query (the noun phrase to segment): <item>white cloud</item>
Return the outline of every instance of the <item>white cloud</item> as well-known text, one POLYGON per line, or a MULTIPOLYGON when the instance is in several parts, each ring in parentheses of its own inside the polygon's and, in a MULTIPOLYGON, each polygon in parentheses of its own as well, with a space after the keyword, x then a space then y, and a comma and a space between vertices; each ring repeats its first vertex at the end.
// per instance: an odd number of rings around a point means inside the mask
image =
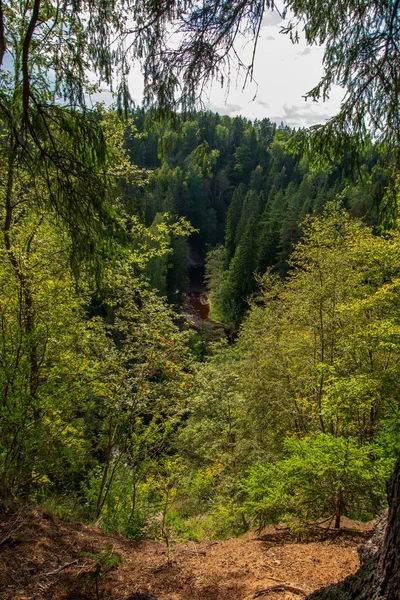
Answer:
MULTIPOLYGON (((288 35, 278 34, 283 20, 266 19, 266 25, 258 41, 257 52, 254 67, 254 81, 248 83, 243 91, 243 77, 239 77, 239 81, 230 88, 228 95, 216 86, 211 87, 208 94, 208 107, 214 104, 219 106, 219 112, 223 114, 233 114, 228 105, 239 107, 235 114, 240 114, 251 119, 268 117, 272 120, 285 123, 295 127, 306 126, 324 122, 339 110, 343 92, 339 87, 333 88, 328 101, 316 103, 304 99, 305 94, 316 85, 323 73, 322 62, 324 48, 316 46, 307 46, 304 40, 296 44, 292 43, 288 35), (225 101, 227 104, 224 111, 225 101)), ((252 48, 245 45, 237 49, 244 63, 249 65, 252 48)))
POLYGON ((276 10, 266 10, 263 17, 262 23, 262 27, 268 27, 275 26, 279 24, 283 21, 280 11, 276 10))
MULTIPOLYGON (((222 89, 218 81, 209 86, 203 98, 204 108, 232 116, 242 115, 250 119, 261 119, 265 117, 297 127, 321 123, 338 112, 344 91, 337 87, 332 90, 330 99, 326 102, 314 103, 304 100, 305 94, 317 84, 323 72, 322 66, 323 48, 316 46, 307 46, 304 40, 294 45, 288 36, 280 33, 282 25, 287 24, 277 11, 269 11, 264 15, 262 31, 258 41, 254 72, 254 81, 248 81, 244 90, 245 77, 243 73, 237 75, 232 67, 230 84, 222 89)), ((143 82, 138 68, 133 68, 130 77, 131 92, 136 104, 140 104, 143 91, 143 82)), ((236 49, 244 64, 250 64, 252 55, 253 45, 251 40, 244 40, 236 49)))
POLYGON ((219 105, 215 104, 211 102, 205 102, 205 108, 214 112, 225 115, 231 116, 235 116, 241 113, 242 108, 241 104, 234 104, 226 102, 219 105))

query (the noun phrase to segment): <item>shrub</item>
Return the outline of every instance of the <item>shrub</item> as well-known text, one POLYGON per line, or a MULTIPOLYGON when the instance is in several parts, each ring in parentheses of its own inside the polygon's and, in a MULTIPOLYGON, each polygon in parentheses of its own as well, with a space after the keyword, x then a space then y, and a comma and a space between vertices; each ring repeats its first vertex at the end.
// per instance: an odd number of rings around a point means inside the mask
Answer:
POLYGON ((284 521, 300 524, 306 524, 321 518, 335 518, 335 527, 339 529, 342 515, 362 519, 370 519, 378 513, 385 501, 385 482, 390 474, 393 464, 391 459, 377 459, 372 446, 361 446, 353 439, 333 436, 328 434, 320 434, 300 439, 290 438, 285 442, 286 458, 269 465, 257 464, 250 472, 242 487, 247 496, 244 510, 248 512, 261 529, 268 523, 284 521))

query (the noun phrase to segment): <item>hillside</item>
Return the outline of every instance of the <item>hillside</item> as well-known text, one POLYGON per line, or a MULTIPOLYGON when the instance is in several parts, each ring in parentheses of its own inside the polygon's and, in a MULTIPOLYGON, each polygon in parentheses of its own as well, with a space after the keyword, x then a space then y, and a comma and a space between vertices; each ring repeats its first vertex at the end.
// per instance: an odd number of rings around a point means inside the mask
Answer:
POLYGON ((107 534, 94 527, 60 521, 36 508, 24 513, 2 513, 0 523, 0 597, 4 600, 89 600, 96 598, 95 586, 89 575, 95 561, 83 553, 97 553, 111 543, 114 553, 122 556, 123 562, 117 569, 104 575, 99 581, 99 597, 103 600, 117 600, 135 592, 152 592, 162 600, 248 600, 258 597, 273 600, 286 600, 304 597, 300 592, 292 593, 287 590, 269 589, 282 584, 301 589, 308 593, 332 582, 337 582, 358 569, 357 546, 370 534, 371 526, 345 521, 345 530, 337 537, 321 529, 302 542, 291 541, 287 531, 270 526, 258 537, 254 530, 240 537, 219 541, 177 543, 173 545, 169 565, 166 559, 165 545, 160 542, 148 540, 138 542, 126 539, 117 534, 107 534))

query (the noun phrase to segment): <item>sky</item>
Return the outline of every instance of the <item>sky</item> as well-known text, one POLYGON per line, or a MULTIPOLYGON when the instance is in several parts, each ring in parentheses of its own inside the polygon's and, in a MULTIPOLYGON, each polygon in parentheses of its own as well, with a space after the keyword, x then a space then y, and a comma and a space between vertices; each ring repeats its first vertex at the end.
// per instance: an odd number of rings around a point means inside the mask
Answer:
MULTIPOLYGON (((317 84, 323 72, 322 63, 324 48, 316 46, 307 46, 304 40, 297 44, 293 44, 288 35, 280 33, 281 27, 285 24, 278 12, 274 11, 265 14, 258 44, 254 72, 254 78, 257 83, 249 83, 243 91, 243 79, 236 84, 231 82, 229 95, 217 85, 213 85, 205 101, 206 108, 230 116, 242 115, 253 120, 267 117, 276 122, 282 122, 293 127, 304 127, 323 122, 338 112, 344 92, 338 85, 332 90, 329 101, 321 102, 305 101, 304 95, 317 84)), ((250 55, 250 43, 240 51, 243 56, 250 55)))
MULTIPOLYGON (((231 81, 228 89, 221 89, 219 82, 214 82, 203 96, 204 108, 230 116, 240 115, 253 120, 267 117, 277 123, 283 123, 292 127, 305 127, 324 122, 338 112, 344 91, 338 87, 333 88, 329 101, 316 103, 309 100, 305 101, 304 95, 318 83, 323 71, 322 67, 323 47, 309 46, 303 41, 294 45, 288 36, 280 33, 281 27, 285 24, 277 10, 265 12, 257 48, 254 72, 254 82, 248 82, 243 90, 244 77, 231 81)), ((130 77, 131 94, 136 104, 141 104, 142 81, 138 69, 132 69, 130 77)), ((249 62, 252 51, 252 42, 247 41, 237 45, 237 50, 245 64, 249 62)))
MULTIPOLYGON (((332 89, 329 100, 325 102, 305 101, 304 95, 317 84, 323 72, 322 63, 324 48, 316 46, 307 46, 304 40, 296 44, 292 43, 288 35, 280 33, 281 27, 287 23, 281 17, 279 11, 265 12, 258 42, 254 68, 254 81, 248 82, 243 90, 244 76, 230 81, 229 88, 222 89, 218 81, 211 84, 203 97, 204 108, 229 116, 243 116, 253 120, 267 118, 277 123, 283 123, 292 127, 305 127, 324 122, 338 112, 344 92, 338 86, 332 89)), ((133 67, 130 74, 130 84, 131 94, 136 104, 140 105, 142 101, 143 83, 139 68, 133 67)), ((238 43, 236 50, 245 64, 250 62, 252 51, 252 40, 238 43)), ((92 102, 99 101, 112 102, 112 95, 108 92, 92 95, 92 102)), ((7 61, 10 57, 6 57, 4 68, 9 68, 7 61)))

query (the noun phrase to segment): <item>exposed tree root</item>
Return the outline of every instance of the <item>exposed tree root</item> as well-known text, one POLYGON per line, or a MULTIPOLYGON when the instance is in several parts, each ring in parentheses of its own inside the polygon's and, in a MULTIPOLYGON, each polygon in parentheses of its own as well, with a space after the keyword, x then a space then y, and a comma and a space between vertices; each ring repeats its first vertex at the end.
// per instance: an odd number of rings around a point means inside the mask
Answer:
POLYGON ((295 594, 302 595, 305 597, 309 594, 303 589, 292 585, 286 584, 279 584, 277 585, 271 586, 258 591, 252 596, 247 599, 249 600, 253 600, 256 598, 274 591, 288 591, 295 594))

